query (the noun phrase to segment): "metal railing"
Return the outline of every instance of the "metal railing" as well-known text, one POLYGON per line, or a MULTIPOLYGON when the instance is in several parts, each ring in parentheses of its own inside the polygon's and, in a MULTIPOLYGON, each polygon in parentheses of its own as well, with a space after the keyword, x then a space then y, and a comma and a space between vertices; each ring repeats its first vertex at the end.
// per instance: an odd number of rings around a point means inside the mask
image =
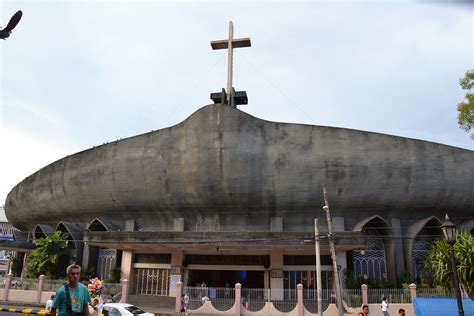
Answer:
POLYGON ((267 299, 268 293, 267 295, 268 290, 263 289, 259 288, 242 288, 241 293, 241 304, 244 309, 251 311, 257 311, 261 310, 264 306, 267 299))
POLYGON ((345 303, 348 306, 353 308, 362 306, 362 293, 361 289, 343 289, 342 292, 342 298, 345 303))
POLYGON ((290 312, 296 307, 297 303, 297 289, 270 289, 270 300, 273 304, 276 309, 281 312, 290 312))
POLYGON ((68 282, 65 280, 59 280, 45 279, 44 282, 43 287, 43 291, 55 292, 63 285, 68 282))
POLYGON ((416 296, 422 298, 442 298, 451 297, 455 296, 453 294, 448 292, 441 288, 417 288, 416 291, 416 296))
POLYGON ((10 285, 10 289, 27 290, 38 290, 38 279, 30 279, 24 278, 12 277, 10 285))
MULTIPOLYGON (((303 304, 306 309, 310 312, 312 313, 316 313, 318 312, 317 307, 317 291, 314 289, 303 289, 303 304)), ((324 289, 323 288, 321 292, 322 296, 322 309, 323 311, 327 309, 328 305, 333 301, 335 301, 334 292, 333 290, 324 289)))
POLYGON ((210 301, 214 308, 220 311, 224 311, 228 310, 232 308, 235 302, 235 288, 230 288, 197 287, 190 287, 188 286, 183 288, 183 294, 187 295, 189 299, 188 305, 188 309, 193 310, 197 309, 201 306, 207 301, 210 301))
POLYGON ((102 285, 102 291, 101 297, 104 301, 105 302, 119 302, 121 298, 121 294, 122 287, 120 283, 105 283, 105 281, 102 285))
POLYGON ((388 299, 388 303, 411 303, 410 291, 405 289, 368 289, 368 304, 374 304, 381 303, 384 296, 388 299))

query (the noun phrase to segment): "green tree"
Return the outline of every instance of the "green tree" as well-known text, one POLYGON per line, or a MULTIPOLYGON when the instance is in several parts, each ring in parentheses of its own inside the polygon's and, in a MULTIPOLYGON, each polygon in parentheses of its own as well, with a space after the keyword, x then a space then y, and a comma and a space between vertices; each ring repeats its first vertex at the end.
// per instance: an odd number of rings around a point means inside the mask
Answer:
MULTIPOLYGON (((470 233, 470 232, 465 231, 463 232, 458 232, 456 236, 456 242, 454 246, 454 250, 457 266, 457 271, 459 278, 459 282, 462 288, 465 289, 471 298, 474 293, 474 239, 470 233)), ((432 274, 436 285, 451 293, 453 292, 453 278, 449 248, 448 243, 444 240, 437 240, 433 245, 426 260, 426 267, 432 274)))
MULTIPOLYGON (((458 117, 458 123, 459 127, 467 132, 474 130, 474 93, 470 92, 474 89, 474 70, 470 70, 465 74, 464 78, 460 79, 459 82, 463 90, 468 90, 465 96, 465 100, 457 105, 458 117)), ((474 140, 474 132, 470 135, 474 140)))
POLYGON ((66 273, 61 265, 62 259, 71 255, 71 250, 67 245, 67 240, 68 234, 57 231, 49 236, 39 239, 36 243, 36 248, 30 255, 27 260, 27 278, 36 278, 43 274, 50 278, 63 277, 66 273))

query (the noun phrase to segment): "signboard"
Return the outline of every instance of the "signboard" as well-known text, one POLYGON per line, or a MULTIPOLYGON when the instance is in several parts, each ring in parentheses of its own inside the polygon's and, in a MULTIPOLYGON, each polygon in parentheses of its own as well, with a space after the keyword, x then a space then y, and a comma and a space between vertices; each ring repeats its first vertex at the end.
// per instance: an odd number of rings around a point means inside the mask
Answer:
POLYGON ((181 272, 181 267, 179 266, 172 266, 170 272, 171 275, 179 275, 183 274, 181 272))
POLYGON ((281 269, 272 269, 270 272, 270 277, 273 278, 283 278, 283 270, 281 269))
POLYGON ((181 281, 181 275, 172 275, 174 274, 170 275, 170 283, 169 292, 169 296, 176 296, 176 293, 177 283, 181 281))

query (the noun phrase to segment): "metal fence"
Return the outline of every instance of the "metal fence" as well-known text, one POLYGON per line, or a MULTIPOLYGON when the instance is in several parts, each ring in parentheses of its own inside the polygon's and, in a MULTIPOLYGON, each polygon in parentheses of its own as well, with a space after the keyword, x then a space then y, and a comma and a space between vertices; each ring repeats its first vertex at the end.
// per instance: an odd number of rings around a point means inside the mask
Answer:
POLYGON ((261 310, 264 306, 268 296, 268 290, 256 288, 242 288, 241 293, 241 303, 243 308, 250 311, 257 311, 261 310))
POLYGON ((343 289, 342 292, 342 298, 345 303, 350 307, 360 307, 362 304, 362 293, 361 289, 343 289))
POLYGON ((198 308, 203 305, 205 301, 210 301, 214 308, 220 311, 228 310, 232 308, 235 302, 235 288, 227 288, 193 287, 186 286, 183 290, 183 294, 186 294, 189 298, 188 309, 193 310, 198 308))
POLYGON ((296 307, 297 303, 297 289, 270 289, 270 300, 273 304, 276 309, 281 312, 290 312, 296 307))
POLYGON ((60 287, 66 283, 68 282, 65 280, 57 280, 45 279, 44 282, 43 287, 43 291, 56 292, 59 288, 60 287))
POLYGON ((453 294, 446 291, 441 288, 417 288, 416 291, 416 296, 422 298, 440 298, 451 297, 455 296, 453 294))
POLYGON ((101 298, 102 298, 104 302, 119 302, 121 298, 121 294, 122 286, 120 283, 105 283, 105 281, 102 285, 102 291, 101 298))
POLYGON ((384 296, 388 299, 388 303, 411 303, 410 293, 409 289, 402 289, 368 289, 368 304, 374 304, 381 303, 384 296))
MULTIPOLYGON (((314 289, 303 289, 303 304, 306 309, 310 312, 312 313, 316 313, 318 312, 317 307, 317 291, 314 289)), ((335 301, 334 291, 326 289, 322 289, 321 291, 322 303, 322 309, 323 311, 327 309, 328 305, 333 301, 335 301)))
POLYGON ((10 284, 10 289, 27 290, 38 290, 38 279, 32 279, 13 277, 10 284))

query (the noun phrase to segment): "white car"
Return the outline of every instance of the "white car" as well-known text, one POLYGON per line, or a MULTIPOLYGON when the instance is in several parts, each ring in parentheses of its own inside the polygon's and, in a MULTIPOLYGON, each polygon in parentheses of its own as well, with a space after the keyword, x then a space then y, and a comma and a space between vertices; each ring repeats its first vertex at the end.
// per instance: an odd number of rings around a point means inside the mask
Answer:
POLYGON ((132 316, 136 315, 143 316, 154 316, 154 313, 148 313, 133 305, 124 303, 106 303, 105 305, 104 303, 102 310, 102 314, 105 316, 132 316))

